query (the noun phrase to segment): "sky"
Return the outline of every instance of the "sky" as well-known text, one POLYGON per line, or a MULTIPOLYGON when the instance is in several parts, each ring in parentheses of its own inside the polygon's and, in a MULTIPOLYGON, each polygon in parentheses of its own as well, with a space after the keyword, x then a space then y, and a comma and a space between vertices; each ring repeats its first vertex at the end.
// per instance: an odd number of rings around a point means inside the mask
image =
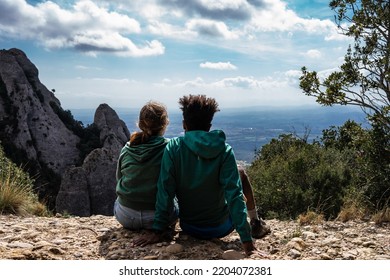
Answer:
POLYGON ((132 0, 55 0, 51 1, 15 0, 0 0, 0 49, 20 48, 39 69, 39 79, 49 90, 53 88, 64 109, 95 108, 104 102, 114 108, 139 108, 149 100, 156 100, 164 103, 170 109, 178 109, 178 100, 181 96, 191 94, 203 94, 216 98, 221 108, 242 108, 256 106, 311 106, 316 104, 315 98, 306 96, 299 87, 300 70, 304 65, 310 70, 315 70, 322 76, 340 67, 350 42, 347 37, 339 34, 328 0, 132 0))

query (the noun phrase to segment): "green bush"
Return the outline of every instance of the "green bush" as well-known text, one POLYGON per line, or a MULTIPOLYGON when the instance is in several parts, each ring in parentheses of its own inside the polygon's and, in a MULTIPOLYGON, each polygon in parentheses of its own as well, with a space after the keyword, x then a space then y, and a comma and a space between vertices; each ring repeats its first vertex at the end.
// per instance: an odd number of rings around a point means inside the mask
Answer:
POLYGON ((327 218, 336 217, 343 203, 343 195, 348 186, 351 179, 351 172, 345 159, 345 154, 333 148, 324 148, 318 143, 309 144, 293 135, 281 135, 278 139, 274 139, 260 150, 248 171, 253 186, 257 204, 261 212, 266 218, 295 219, 301 214, 310 210, 322 214, 327 218))
POLYGON ((323 143, 327 147, 333 147, 341 151, 348 150, 352 159, 350 162, 353 172, 353 179, 352 186, 356 188, 356 192, 362 194, 366 201, 366 205, 374 212, 389 207, 390 193, 390 128, 385 124, 378 122, 374 116, 371 120, 372 127, 369 129, 364 129, 358 124, 350 120, 340 127, 333 127, 328 130, 324 131, 323 143))
POLYGON ((366 129, 352 120, 339 127, 334 127, 324 130, 321 140, 310 144, 304 140, 291 135, 282 135, 277 139, 272 139, 270 143, 262 147, 248 171, 253 187, 259 209, 266 218, 295 219, 301 214, 311 211, 321 214, 328 219, 338 217, 344 221, 352 217, 361 217, 380 212, 388 213, 390 198, 390 128, 373 117, 371 121, 372 127, 366 129))

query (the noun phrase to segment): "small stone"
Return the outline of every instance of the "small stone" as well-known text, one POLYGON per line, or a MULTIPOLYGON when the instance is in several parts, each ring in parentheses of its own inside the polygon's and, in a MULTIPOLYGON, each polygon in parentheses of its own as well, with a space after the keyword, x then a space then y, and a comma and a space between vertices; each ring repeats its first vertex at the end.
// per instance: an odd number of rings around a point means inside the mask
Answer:
POLYGON ((58 245, 62 244, 66 242, 66 240, 60 239, 56 239, 52 241, 52 243, 58 245))
POLYGON ((143 260, 157 260, 158 258, 158 256, 154 255, 151 255, 143 257, 143 260))
POLYGON ((362 247, 375 247, 376 245, 374 242, 370 241, 366 242, 365 241, 362 245, 364 246, 362 247))
POLYGON ((314 240, 316 237, 315 233, 308 231, 304 231, 302 234, 303 239, 309 239, 314 240))
POLYGON ((165 251, 171 254, 176 254, 184 251, 184 246, 180 244, 176 243, 174 244, 172 244, 166 247, 165 251))
POLYGON ((289 243, 286 245, 290 248, 293 248, 299 251, 303 251, 306 247, 307 246, 305 242, 300 238, 295 238, 291 239, 289 243))
POLYGON ((63 255, 64 253, 61 249, 54 247, 53 247, 49 249, 50 252, 57 255, 63 255))
POLYGON ((108 228, 101 228, 96 230, 98 232, 107 232, 111 230, 108 228))
POLYGON ((228 260, 239 260, 244 258, 244 255, 242 253, 235 250, 228 250, 224 252, 223 251, 222 257, 223 259, 228 260))
POLYGON ((7 246, 11 248, 16 248, 31 249, 35 246, 33 245, 28 243, 20 242, 12 242, 14 243, 9 243, 7 246))
POLYGON ((356 258, 354 255, 348 252, 344 252, 342 255, 342 258, 345 260, 355 260, 356 258))
POLYGON ((324 253, 323 252, 320 256, 321 259, 324 260, 331 260, 332 259, 328 254, 324 253))
POLYGON ((292 257, 294 259, 299 258, 301 256, 301 252, 299 252, 299 251, 295 249, 291 249, 288 254, 288 256, 292 257))

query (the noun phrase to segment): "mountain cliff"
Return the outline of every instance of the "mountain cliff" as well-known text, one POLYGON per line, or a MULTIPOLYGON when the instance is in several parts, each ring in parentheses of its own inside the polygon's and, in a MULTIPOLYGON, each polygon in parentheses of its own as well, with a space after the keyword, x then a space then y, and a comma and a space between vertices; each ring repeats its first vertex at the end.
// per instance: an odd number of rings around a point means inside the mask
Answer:
POLYGON ((85 176, 85 194, 88 200, 83 203, 88 208, 81 215, 99 214, 110 215, 115 194, 115 162, 121 148, 129 137, 129 132, 124 122, 120 120, 116 112, 106 104, 99 105, 95 113, 94 123, 85 129, 80 122, 74 120, 70 111, 62 110, 60 100, 40 82, 38 69, 28 58, 24 52, 18 49, 9 50, 0 50, 0 141, 7 156, 27 170, 35 180, 35 186, 40 198, 45 200, 52 210, 66 211, 71 214, 76 210, 71 208, 75 201, 83 201, 82 196, 77 195, 80 186, 70 186, 76 189, 69 189, 69 175, 74 168, 81 168, 85 176), (62 195, 72 193, 75 195, 57 198, 59 191, 62 195), (103 171, 96 171, 103 166, 109 166, 103 171), (92 137, 96 138, 94 144, 90 141, 92 137), (96 205, 103 201, 105 205, 96 205))

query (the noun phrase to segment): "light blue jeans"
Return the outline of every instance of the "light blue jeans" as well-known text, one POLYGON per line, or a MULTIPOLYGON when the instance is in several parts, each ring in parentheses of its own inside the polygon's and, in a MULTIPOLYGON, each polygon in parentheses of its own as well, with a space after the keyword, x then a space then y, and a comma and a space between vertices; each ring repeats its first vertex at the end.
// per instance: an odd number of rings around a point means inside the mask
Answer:
MULTIPOLYGON (((152 229, 155 214, 155 210, 136 210, 126 207, 122 205, 116 199, 114 206, 114 215, 120 224, 125 228, 133 230, 148 229, 152 229)), ((170 216, 170 222, 172 223, 176 222, 178 215, 178 210, 176 204, 170 216)))

